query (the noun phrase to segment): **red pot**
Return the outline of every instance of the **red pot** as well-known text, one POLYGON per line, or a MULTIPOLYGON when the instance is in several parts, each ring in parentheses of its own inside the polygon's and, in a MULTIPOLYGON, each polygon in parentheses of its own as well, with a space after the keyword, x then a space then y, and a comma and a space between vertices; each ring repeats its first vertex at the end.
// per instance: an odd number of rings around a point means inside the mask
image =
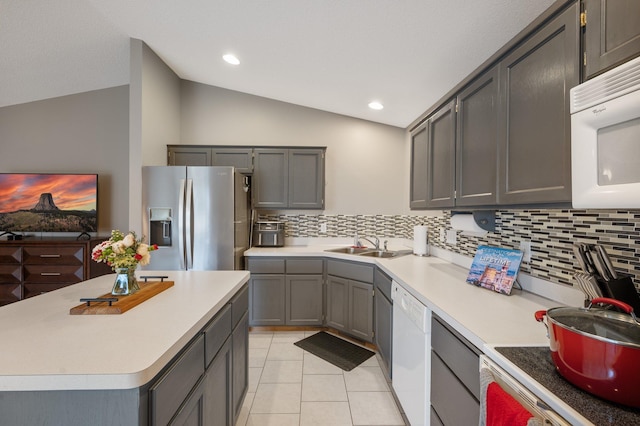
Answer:
POLYGON ((576 386, 590 393, 607 400, 636 408, 640 407, 640 326, 630 306, 615 299, 599 298, 593 300, 589 308, 560 307, 534 313, 536 320, 540 322, 546 317, 552 358, 557 370, 563 377, 576 386), (599 302, 616 306, 627 313, 622 313, 591 307, 599 302))

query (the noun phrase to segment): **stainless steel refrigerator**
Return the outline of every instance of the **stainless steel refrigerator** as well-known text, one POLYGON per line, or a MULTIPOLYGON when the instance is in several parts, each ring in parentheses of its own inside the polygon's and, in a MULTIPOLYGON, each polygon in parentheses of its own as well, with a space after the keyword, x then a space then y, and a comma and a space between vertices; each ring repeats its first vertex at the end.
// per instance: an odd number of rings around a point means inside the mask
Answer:
POLYGON ((168 166, 147 166, 142 169, 143 183, 143 233, 149 244, 157 244, 159 249, 151 254, 151 263, 143 268, 149 270, 222 270, 243 269, 243 253, 249 246, 249 208, 248 179, 230 167, 168 166))

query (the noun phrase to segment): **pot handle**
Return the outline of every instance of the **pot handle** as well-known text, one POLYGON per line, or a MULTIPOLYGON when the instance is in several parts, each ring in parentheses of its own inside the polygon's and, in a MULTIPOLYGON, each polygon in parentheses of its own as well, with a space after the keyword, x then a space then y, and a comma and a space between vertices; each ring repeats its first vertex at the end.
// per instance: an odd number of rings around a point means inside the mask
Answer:
POLYGON ((536 311, 534 315, 537 322, 542 322, 547 313, 547 310, 538 310, 540 311, 536 311))
POLYGON ((601 297, 603 298, 596 298, 592 299, 590 304, 588 308, 590 308, 594 304, 602 303, 612 305, 622 310, 628 314, 632 314, 633 310, 632 306, 628 305, 628 304, 616 299, 607 298, 601 297))

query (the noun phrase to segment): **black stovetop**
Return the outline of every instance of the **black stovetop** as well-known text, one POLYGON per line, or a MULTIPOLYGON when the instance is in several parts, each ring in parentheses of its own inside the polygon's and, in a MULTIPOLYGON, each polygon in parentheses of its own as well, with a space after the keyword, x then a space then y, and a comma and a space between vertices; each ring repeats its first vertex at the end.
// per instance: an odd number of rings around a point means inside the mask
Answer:
POLYGON ((497 351, 536 381, 546 388, 558 398, 596 425, 625 425, 640 424, 640 411, 631 408, 608 402, 579 389, 564 379, 556 370, 548 347, 495 347, 497 351))

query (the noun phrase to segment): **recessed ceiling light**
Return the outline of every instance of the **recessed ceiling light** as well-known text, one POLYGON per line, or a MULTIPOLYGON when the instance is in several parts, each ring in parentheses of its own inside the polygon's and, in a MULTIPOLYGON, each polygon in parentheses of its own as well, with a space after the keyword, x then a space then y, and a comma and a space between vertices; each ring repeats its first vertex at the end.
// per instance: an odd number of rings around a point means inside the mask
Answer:
POLYGON ((381 103, 376 101, 373 101, 368 104, 369 108, 376 110, 382 110, 384 107, 381 103))
POLYGON ((223 59, 228 63, 234 65, 239 65, 240 63, 239 59, 234 55, 232 54, 225 54, 224 56, 223 54, 223 59))

